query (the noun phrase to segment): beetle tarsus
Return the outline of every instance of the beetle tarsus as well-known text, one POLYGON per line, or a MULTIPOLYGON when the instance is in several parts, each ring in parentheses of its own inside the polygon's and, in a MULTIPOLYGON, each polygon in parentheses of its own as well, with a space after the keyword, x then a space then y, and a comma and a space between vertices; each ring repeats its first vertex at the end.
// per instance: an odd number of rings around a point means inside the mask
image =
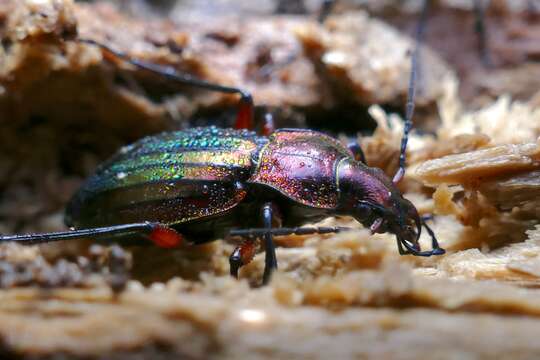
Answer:
MULTIPOLYGON (((432 240, 432 254, 435 255, 442 255, 446 253, 444 249, 440 247, 434 232, 427 224, 426 222, 428 219, 427 215, 426 217, 422 217, 421 222, 430 236, 432 240)), ((432 215, 429 219, 433 219, 432 215)))
POLYGON ((442 255, 446 253, 445 249, 440 247, 434 233, 432 229, 427 226, 423 220, 421 224, 425 227, 432 239, 432 250, 426 251, 420 251, 419 247, 416 248, 412 245, 403 239, 397 238, 398 251, 400 255, 412 255, 417 256, 428 257, 436 255, 442 255))
POLYGON ((432 253, 432 255, 444 255, 446 252, 446 250, 442 248, 436 248, 431 251, 432 253))

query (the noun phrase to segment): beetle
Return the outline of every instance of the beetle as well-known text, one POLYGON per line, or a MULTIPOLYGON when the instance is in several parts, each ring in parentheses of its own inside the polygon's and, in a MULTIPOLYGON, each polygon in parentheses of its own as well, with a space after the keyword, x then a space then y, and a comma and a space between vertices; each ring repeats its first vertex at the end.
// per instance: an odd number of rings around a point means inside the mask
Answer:
POLYGON ((399 253, 420 256, 440 255, 445 253, 433 233, 412 203, 404 197, 396 185, 403 178, 408 134, 411 128, 414 103, 416 61, 420 42, 418 37, 413 56, 404 134, 402 140, 398 171, 392 180, 380 170, 366 165, 360 147, 355 144, 347 147, 331 136, 316 131, 303 129, 280 129, 263 136, 249 130, 253 121, 253 103, 249 94, 241 89, 215 84, 180 74, 169 68, 133 59, 93 40, 81 39, 76 41, 97 46, 134 66, 154 72, 177 81, 212 90, 240 94, 241 98, 235 129, 207 127, 164 133, 147 137, 125 147, 98 168, 73 197, 66 208, 65 224, 73 229, 68 231, 40 234, 0 236, 0 241, 15 241, 25 244, 32 244, 71 239, 108 237, 144 234, 157 245, 166 248, 178 247, 187 239, 197 244, 228 235, 244 237, 245 241, 233 251, 229 259, 231 275, 238 276, 239 268, 251 261, 255 253, 255 238, 262 238, 265 252, 264 284, 268 283, 272 272, 277 266, 273 237, 277 235, 339 232, 345 228, 333 227, 297 227, 304 223, 317 221, 333 215, 350 215, 374 233, 390 232, 396 236, 399 253), (423 226, 432 238, 432 250, 422 252, 418 242, 423 226))

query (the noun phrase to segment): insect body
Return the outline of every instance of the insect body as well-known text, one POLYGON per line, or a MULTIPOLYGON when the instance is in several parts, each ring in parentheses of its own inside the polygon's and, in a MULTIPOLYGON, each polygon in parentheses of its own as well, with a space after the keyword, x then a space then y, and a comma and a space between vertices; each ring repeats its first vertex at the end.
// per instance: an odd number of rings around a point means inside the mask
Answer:
MULTIPOLYGON (((267 268, 265 272, 265 282, 269 279, 271 270, 277 266, 272 239, 273 234, 337 232, 339 228, 295 228, 303 223, 315 221, 334 215, 350 215, 375 232, 390 232, 396 235, 400 253, 427 256, 443 253, 433 236, 433 251, 420 251, 418 240, 423 222, 412 203, 405 199, 389 178, 379 169, 369 167, 357 160, 351 151, 333 138, 315 131, 296 129, 277 130, 268 137, 258 136, 252 131, 207 127, 167 133, 145 138, 122 149, 91 176, 69 203, 66 213, 66 224, 83 230, 64 233, 7 237, 0 239, 38 242, 56 239, 92 236, 123 234, 133 231, 147 233, 158 246, 169 247, 178 245, 184 237, 198 243, 212 240, 226 235, 233 229, 258 227, 262 216, 263 228, 232 232, 237 235, 264 236, 267 255, 267 268), (277 219, 285 228, 274 229, 271 224, 277 219)), ((236 275, 239 267, 248 262, 252 256, 253 244, 249 240, 233 252, 231 259, 231 274, 236 275)))
POLYGON ((278 208, 283 226, 289 227, 339 214, 354 216, 357 220, 379 232, 393 231, 414 250, 418 250, 417 234, 420 221, 413 205, 405 199, 381 170, 368 167, 354 159, 350 151, 333 138, 313 130, 291 129, 278 130, 266 138, 249 131, 207 127, 167 133, 145 138, 123 149, 97 171, 74 196, 67 208, 66 224, 78 228, 90 228, 135 223, 145 221, 171 227, 196 242, 202 242, 226 235, 230 229, 242 227, 257 227, 260 220, 253 216, 269 202, 273 210, 278 208))
POLYGON ((166 77, 172 80, 215 91, 240 94, 242 100, 236 120, 237 130, 209 127, 166 133, 145 138, 120 150, 112 159, 100 166, 75 195, 66 209, 66 224, 74 228, 70 231, 42 234, 0 236, 0 241, 16 241, 26 244, 41 243, 60 240, 145 234, 160 247, 174 247, 180 245, 184 239, 199 243, 230 235, 245 237, 246 241, 234 250, 230 258, 231 274, 237 276, 239 268, 251 260, 255 251, 254 238, 262 238, 266 254, 263 282, 268 282, 273 269, 277 268, 273 235, 340 232, 342 227, 309 228, 297 226, 333 215, 349 215, 376 233, 389 232, 395 234, 400 254, 427 256, 443 254, 433 232, 419 215, 413 204, 402 196, 396 185, 403 177, 405 166, 405 153, 414 107, 415 71, 421 32, 419 25, 410 81, 404 136, 402 140, 398 171, 391 181, 380 169, 367 167, 358 144, 346 147, 332 137, 312 130, 282 129, 263 137, 243 128, 253 128, 253 107, 251 96, 241 89, 211 83, 176 72, 170 68, 133 59, 93 40, 79 39, 80 43, 95 45, 134 66, 166 77), (432 238, 432 251, 421 251, 418 241, 423 226, 432 238))

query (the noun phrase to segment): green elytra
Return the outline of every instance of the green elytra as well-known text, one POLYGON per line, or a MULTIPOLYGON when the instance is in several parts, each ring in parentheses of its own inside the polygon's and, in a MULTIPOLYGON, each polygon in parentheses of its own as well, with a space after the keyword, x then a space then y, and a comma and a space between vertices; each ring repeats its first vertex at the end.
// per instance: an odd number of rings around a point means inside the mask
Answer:
POLYGON ((244 192, 238 185, 249 177, 252 166, 252 156, 267 140, 263 137, 259 137, 253 132, 245 130, 238 131, 212 127, 165 133, 145 138, 121 149, 108 161, 98 168, 94 175, 89 178, 66 207, 66 225, 80 228, 133 223, 142 221, 157 222, 166 225, 173 225, 222 213, 234 207, 243 197, 244 192))

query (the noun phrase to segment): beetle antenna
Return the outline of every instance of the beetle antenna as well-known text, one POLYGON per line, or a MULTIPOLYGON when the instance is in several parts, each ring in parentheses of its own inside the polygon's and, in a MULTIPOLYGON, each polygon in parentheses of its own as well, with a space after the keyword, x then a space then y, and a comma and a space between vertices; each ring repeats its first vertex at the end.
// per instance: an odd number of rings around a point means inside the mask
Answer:
POLYGON ((319 19, 317 19, 320 24, 324 23, 327 17, 331 14, 335 4, 338 0, 323 0, 318 18, 319 19))
POLYGON ((474 25, 475 31, 477 35, 478 47, 478 52, 483 62, 484 66, 489 67, 493 64, 490 57, 488 40, 486 28, 485 13, 485 9, 482 4, 481 0, 473 0, 473 7, 475 19, 474 25))
POLYGON ((138 68, 158 74, 166 78, 176 82, 218 92, 240 95, 240 104, 237 116, 235 127, 253 129, 253 100, 250 93, 240 88, 212 83, 198 78, 189 74, 179 72, 171 66, 167 66, 139 60, 132 58, 126 54, 115 50, 104 44, 91 39, 81 38, 75 40, 75 41, 96 46, 122 60, 138 68))
POLYGON ((399 166, 398 170, 394 176, 393 181, 394 184, 400 182, 403 177, 405 172, 406 156, 406 150, 408 141, 409 133, 412 127, 412 118, 414 113, 416 89, 416 83, 419 61, 419 55, 425 26, 427 22, 427 16, 430 0, 425 0, 421 16, 416 29, 415 42, 415 46, 411 58, 411 69, 408 89, 408 93, 406 107, 406 113, 404 127, 404 131, 402 139, 399 160, 399 166))

